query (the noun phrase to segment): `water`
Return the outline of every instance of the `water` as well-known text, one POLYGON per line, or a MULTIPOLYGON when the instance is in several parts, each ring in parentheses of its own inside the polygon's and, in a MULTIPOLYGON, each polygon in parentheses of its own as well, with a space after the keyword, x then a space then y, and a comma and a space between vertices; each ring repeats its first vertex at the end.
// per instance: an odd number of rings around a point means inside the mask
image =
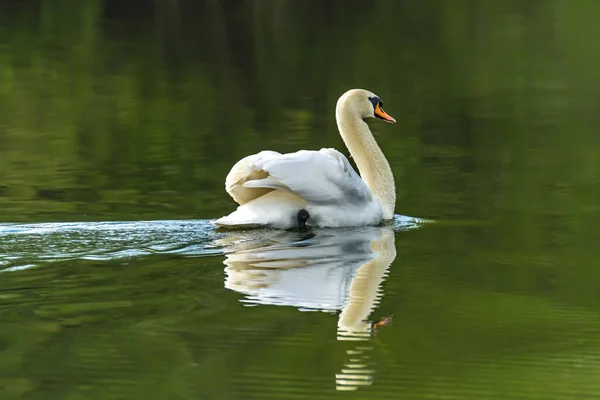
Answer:
POLYGON ((597 240, 600 195, 598 93, 600 89, 596 0, 556 0, 484 4, 458 0, 343 2, 291 1, 59 1, 2 2, 0 11, 0 399, 494 399, 565 399, 600 398, 600 303, 597 240), (226 233, 214 231, 209 220, 230 212, 235 206, 222 187, 226 173, 240 157, 268 148, 282 152, 329 147, 344 150, 332 117, 337 97, 352 86, 377 92, 398 125, 369 122, 392 167, 396 181, 397 214, 392 224, 364 229, 316 230, 305 234, 265 230, 226 233))

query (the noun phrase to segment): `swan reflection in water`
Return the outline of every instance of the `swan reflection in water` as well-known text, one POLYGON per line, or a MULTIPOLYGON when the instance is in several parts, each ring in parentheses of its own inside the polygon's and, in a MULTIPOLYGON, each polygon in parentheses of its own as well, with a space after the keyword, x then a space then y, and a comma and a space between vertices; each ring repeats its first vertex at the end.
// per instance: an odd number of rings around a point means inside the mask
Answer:
POLYGON ((364 343, 369 340, 375 328, 390 321, 389 317, 374 324, 367 319, 378 304, 382 294, 380 286, 396 256, 393 227, 389 226, 380 226, 338 230, 319 230, 307 235, 289 232, 269 231, 233 232, 218 240, 217 244, 224 247, 226 271, 225 287, 245 295, 244 302, 254 304, 290 306, 303 310, 339 311, 337 329, 337 339, 363 342, 347 352, 348 361, 336 376, 336 386, 338 390, 353 390, 372 383, 372 371, 368 360, 370 347, 364 343))

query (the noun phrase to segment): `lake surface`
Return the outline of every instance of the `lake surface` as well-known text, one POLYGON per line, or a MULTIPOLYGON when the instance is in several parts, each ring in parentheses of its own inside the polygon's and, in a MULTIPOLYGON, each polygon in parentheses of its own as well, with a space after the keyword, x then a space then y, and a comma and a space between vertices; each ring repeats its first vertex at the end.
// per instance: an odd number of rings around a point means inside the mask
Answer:
POLYGON ((588 399, 600 397, 600 255, 598 248, 600 213, 600 48, 599 2, 557 0, 484 3, 464 0, 386 1, 133 1, 62 0, 0 3, 0 399, 588 399), (224 190, 224 177, 238 159, 266 148, 282 152, 330 147, 346 152, 335 125, 334 109, 338 96, 356 86, 378 93, 397 125, 369 122, 391 165, 396 179, 396 216, 392 224, 358 229, 315 229, 307 233, 266 230, 217 233, 209 222, 236 207, 224 190))

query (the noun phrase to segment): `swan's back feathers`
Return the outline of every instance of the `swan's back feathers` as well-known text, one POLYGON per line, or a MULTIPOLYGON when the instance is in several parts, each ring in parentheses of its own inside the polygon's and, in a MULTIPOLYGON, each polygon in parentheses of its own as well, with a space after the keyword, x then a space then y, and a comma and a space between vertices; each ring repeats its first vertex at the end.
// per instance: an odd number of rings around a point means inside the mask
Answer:
POLYGON ((291 191, 308 201, 315 204, 348 203, 360 203, 370 201, 372 196, 369 189, 352 167, 344 155, 333 149, 322 149, 318 151, 310 151, 302 150, 295 153, 284 154, 279 157, 268 160, 262 165, 262 169, 268 172, 271 178, 274 178, 291 191))
POLYGON ((344 155, 333 149, 322 149, 318 151, 309 151, 303 150, 293 153, 281 154, 274 152, 263 152, 244 158, 234 166, 226 181, 226 187, 231 196, 241 205, 274 190, 279 190, 296 195, 313 204, 359 204, 373 201, 371 192, 344 155))

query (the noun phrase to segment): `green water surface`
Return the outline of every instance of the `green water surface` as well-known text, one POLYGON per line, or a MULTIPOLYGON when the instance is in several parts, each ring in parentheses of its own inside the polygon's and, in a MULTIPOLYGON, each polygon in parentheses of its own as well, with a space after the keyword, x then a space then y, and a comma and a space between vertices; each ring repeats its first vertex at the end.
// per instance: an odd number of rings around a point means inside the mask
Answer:
POLYGON ((84 0, 0 2, 0 399, 123 399, 600 399, 600 205, 600 25, 598 0, 490 1, 454 0, 393 1, 239 0, 84 0), (330 147, 346 152, 334 123, 336 98, 354 86, 377 92, 398 124, 369 123, 390 163, 396 179, 396 218, 388 225, 359 229, 317 230, 307 233, 264 231, 216 233, 209 222, 236 207, 224 190, 224 177, 241 157, 266 149, 282 152, 330 147))

